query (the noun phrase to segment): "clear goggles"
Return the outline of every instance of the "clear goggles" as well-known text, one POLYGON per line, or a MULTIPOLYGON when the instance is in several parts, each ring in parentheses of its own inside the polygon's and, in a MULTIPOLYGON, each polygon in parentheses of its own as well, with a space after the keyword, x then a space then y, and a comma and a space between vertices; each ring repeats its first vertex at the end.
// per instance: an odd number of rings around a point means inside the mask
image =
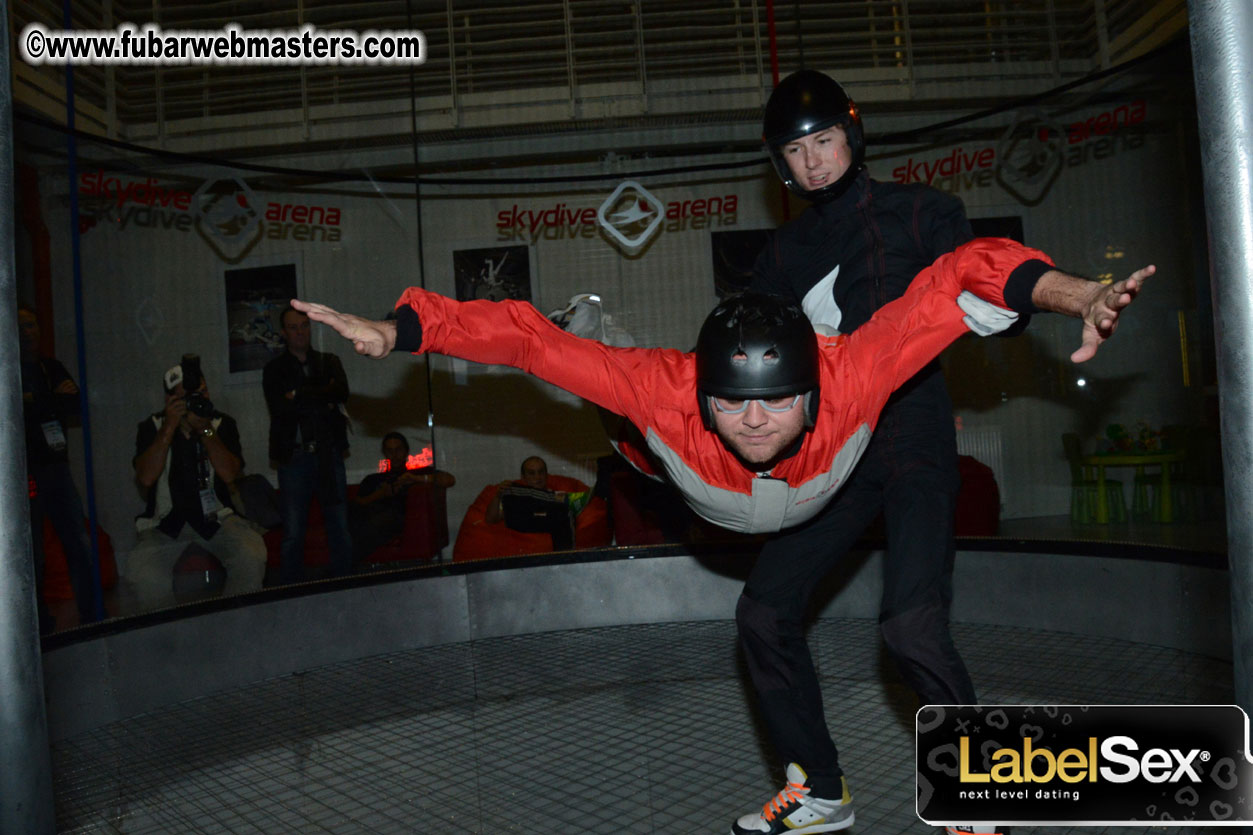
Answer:
POLYGON ((768 398, 742 399, 712 396, 710 398, 715 409, 721 413, 734 415, 745 413, 752 402, 758 402, 765 411, 775 413, 783 413, 791 410, 802 397, 804 393, 768 398))

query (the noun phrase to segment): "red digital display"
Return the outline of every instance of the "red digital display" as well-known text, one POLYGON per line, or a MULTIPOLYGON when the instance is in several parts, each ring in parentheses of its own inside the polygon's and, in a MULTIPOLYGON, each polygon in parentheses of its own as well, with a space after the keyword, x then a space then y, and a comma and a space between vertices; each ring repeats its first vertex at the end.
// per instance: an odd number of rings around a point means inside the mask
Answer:
MULTIPOLYGON (((418 453, 409 455, 406 462, 406 469, 411 470, 415 470, 427 468, 433 466, 433 454, 430 447, 425 447, 418 453)), ((378 464, 378 472, 382 473, 390 471, 391 467, 391 463, 389 459, 381 459, 378 464)))

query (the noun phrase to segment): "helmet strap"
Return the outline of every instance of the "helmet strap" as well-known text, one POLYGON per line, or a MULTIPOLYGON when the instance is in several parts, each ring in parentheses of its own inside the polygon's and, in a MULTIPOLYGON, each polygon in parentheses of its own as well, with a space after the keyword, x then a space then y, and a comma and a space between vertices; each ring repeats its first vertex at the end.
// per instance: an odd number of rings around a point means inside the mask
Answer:
POLYGON ((815 426, 820 404, 820 389, 816 388, 805 393, 803 402, 805 427, 810 430, 815 426))
POLYGON ((705 429, 709 431, 715 431, 714 419, 712 402, 712 396, 702 391, 697 390, 700 416, 705 429))

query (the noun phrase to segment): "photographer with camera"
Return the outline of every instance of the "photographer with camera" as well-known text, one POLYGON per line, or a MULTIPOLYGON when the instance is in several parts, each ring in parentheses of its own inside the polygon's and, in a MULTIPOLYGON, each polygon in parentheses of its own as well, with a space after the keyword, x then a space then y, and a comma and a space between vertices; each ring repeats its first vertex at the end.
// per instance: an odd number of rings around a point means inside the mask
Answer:
POLYGON ((141 610, 165 607, 176 603, 174 567, 185 552, 198 558, 209 576, 219 572, 211 554, 226 572, 222 593, 231 594, 260 589, 265 572, 266 550, 259 533, 229 509, 229 484, 241 474, 244 464, 235 419, 214 409, 197 355, 189 354, 164 374, 165 408, 139 423, 134 464, 137 482, 146 500, 145 512, 136 518, 137 541, 127 560, 127 576, 134 587, 141 610))

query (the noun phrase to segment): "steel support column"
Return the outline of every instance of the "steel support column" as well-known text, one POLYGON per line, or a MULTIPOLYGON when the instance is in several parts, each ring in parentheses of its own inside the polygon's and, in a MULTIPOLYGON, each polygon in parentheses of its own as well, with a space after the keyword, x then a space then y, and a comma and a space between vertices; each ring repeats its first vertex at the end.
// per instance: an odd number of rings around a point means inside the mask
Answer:
POLYGON ((0 0, 0 208, 0 278, 0 321, 8 326, 0 329, 0 832, 49 835, 55 831, 47 725, 44 701, 34 569, 32 558, 20 373, 20 350, 16 324, 16 283, 14 253, 14 191, 12 102, 8 2, 0 0))
POLYGON ((1253 352, 1253 74, 1253 56, 1247 47, 1253 37, 1253 5, 1241 0, 1190 0, 1188 5, 1204 184, 1215 326, 1229 548, 1235 699, 1247 712, 1253 712, 1250 665, 1253 655, 1253 352))

